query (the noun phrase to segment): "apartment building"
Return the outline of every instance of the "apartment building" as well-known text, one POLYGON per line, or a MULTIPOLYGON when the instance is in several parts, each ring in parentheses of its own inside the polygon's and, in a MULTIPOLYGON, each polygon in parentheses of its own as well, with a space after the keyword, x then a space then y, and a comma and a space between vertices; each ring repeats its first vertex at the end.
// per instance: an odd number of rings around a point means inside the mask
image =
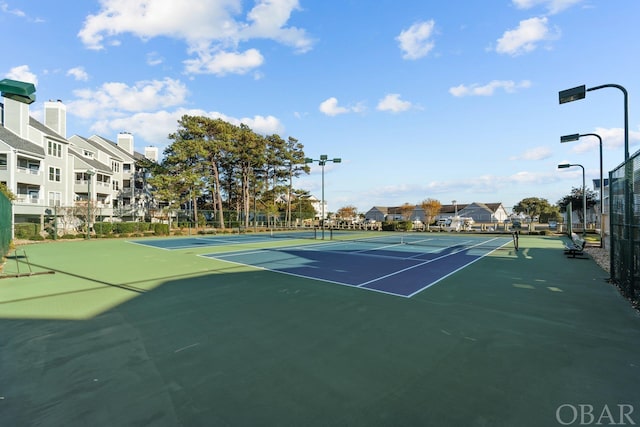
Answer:
POLYGON ((2 97, 0 107, 0 179, 18 198, 13 204, 14 223, 31 222, 44 224, 45 218, 58 211, 55 207, 86 206, 89 199, 95 208, 95 220, 130 220, 143 219, 153 204, 146 181, 148 171, 136 168, 136 160, 145 156, 134 151, 134 137, 129 133, 121 132, 115 142, 97 135, 86 138, 78 135, 67 138, 66 119, 66 107, 60 100, 44 102, 44 124, 31 117, 29 107, 35 96, 25 102, 24 96, 13 96, 28 84, 6 79, 0 82, 2 97))

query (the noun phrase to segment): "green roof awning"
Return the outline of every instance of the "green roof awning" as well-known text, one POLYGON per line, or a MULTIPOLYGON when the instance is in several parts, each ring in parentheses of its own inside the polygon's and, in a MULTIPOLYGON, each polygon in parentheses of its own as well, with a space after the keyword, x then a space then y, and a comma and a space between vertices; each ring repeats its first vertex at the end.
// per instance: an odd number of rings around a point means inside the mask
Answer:
POLYGON ((36 89, 34 84, 32 83, 25 82, 8 79, 0 80, 0 91, 3 97, 28 104, 35 102, 35 93, 36 89))

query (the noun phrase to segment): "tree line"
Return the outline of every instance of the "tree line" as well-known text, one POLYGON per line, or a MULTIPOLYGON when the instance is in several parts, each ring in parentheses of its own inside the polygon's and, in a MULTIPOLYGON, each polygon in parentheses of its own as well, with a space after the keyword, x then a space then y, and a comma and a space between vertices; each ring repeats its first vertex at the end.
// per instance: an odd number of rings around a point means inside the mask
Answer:
POLYGON ((285 140, 276 134, 263 136, 253 131, 246 124, 234 125, 221 119, 184 115, 178 122, 178 129, 167 137, 172 141, 164 151, 164 158, 160 164, 141 159, 137 166, 149 172, 147 182, 152 188, 153 197, 169 209, 175 209, 188 204, 191 208, 194 222, 198 222, 198 211, 203 209, 212 210, 216 226, 224 230, 229 220, 249 226, 252 209, 259 202, 261 212, 278 215, 282 205, 275 202, 278 196, 284 195, 284 219, 289 225, 293 216, 293 200, 297 203, 295 212, 315 212, 307 199, 308 192, 293 188, 293 179, 311 170, 305 163, 304 146, 295 137, 289 137, 285 140))
MULTIPOLYGON (((223 230, 229 220, 249 227, 253 203, 253 212, 259 202, 261 211, 272 217, 282 217, 289 226, 293 218, 315 216, 315 211, 308 199, 309 191, 293 188, 293 179, 309 172, 310 168, 305 162, 304 146, 295 138, 290 136, 285 140, 276 134, 260 135, 244 124, 235 125, 221 119, 184 115, 178 122, 177 130, 167 136, 172 142, 164 151, 164 158, 160 164, 143 159, 138 161, 138 166, 149 173, 148 183, 152 189, 153 197, 169 209, 177 209, 188 204, 192 213, 192 220, 197 223, 199 210, 206 209, 213 212, 214 223, 223 230), (280 203, 276 201, 283 195, 280 203)), ((571 194, 559 201, 557 206, 553 206, 545 199, 533 197, 525 198, 514 207, 514 212, 551 217, 556 217, 570 201, 578 201, 582 196, 582 189, 573 189, 571 194)), ((442 204, 436 199, 425 199, 420 204, 429 222, 438 215, 442 204)), ((346 206, 338 210, 338 218, 356 218, 358 214, 354 206, 346 206)), ((416 205, 405 203, 400 209, 407 219, 416 205)), ((595 204, 595 194, 587 192, 588 206, 595 204)), ((579 203, 572 204, 582 214, 579 203)))

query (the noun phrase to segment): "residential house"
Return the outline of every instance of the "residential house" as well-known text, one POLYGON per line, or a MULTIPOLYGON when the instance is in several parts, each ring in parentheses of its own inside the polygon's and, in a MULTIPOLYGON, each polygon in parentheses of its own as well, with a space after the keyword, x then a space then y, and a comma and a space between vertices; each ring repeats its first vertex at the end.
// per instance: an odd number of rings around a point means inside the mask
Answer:
POLYGON ((471 218, 478 223, 502 223, 509 216, 506 210, 501 203, 482 203, 474 202, 464 206, 458 212, 458 216, 471 218))
MULTIPOLYGON (((458 204, 442 205, 438 215, 431 221, 436 221, 440 219, 445 219, 457 215, 463 217, 470 217, 476 222, 482 223, 501 222, 508 217, 506 210, 501 203, 479 203, 475 202, 470 204, 458 204)), ((365 213, 365 220, 372 221, 385 221, 406 220, 426 222, 425 213, 421 206, 416 205, 413 210, 409 218, 404 217, 401 207, 389 207, 375 206, 365 213)))
POLYGON ((143 216, 152 204, 146 182, 147 171, 136 170, 136 160, 145 156, 134 151, 133 136, 123 132, 115 143, 97 135, 87 138, 75 135, 66 139, 66 108, 60 100, 44 102, 44 124, 30 116, 29 104, 35 100, 35 88, 32 84, 5 79, 0 82, 2 97, 0 105, 0 180, 18 198, 13 204, 14 223, 29 222, 44 224, 45 217, 57 211, 51 207, 71 207, 90 199, 98 209, 98 220, 109 218, 135 219, 143 216), (20 95, 21 91, 28 91, 29 96, 20 95), (124 205, 132 208, 123 211, 124 205))

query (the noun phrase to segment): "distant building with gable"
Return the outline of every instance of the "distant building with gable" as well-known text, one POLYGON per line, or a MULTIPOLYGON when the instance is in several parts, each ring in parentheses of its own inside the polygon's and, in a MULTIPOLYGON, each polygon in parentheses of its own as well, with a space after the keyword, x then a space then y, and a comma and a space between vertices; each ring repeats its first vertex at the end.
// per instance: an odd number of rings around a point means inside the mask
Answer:
MULTIPOLYGON (((440 211, 435 217, 431 219, 434 222, 440 219, 445 219, 457 215, 463 217, 472 218, 475 222, 484 223, 503 222, 509 215, 504 207, 501 203, 484 203, 474 202, 469 204, 452 204, 442 205, 440 211)), ((397 206, 393 207, 375 206, 365 213, 365 220, 382 222, 400 220, 425 222, 426 218, 425 213, 421 206, 416 204, 409 217, 405 218, 401 207, 397 206)))

